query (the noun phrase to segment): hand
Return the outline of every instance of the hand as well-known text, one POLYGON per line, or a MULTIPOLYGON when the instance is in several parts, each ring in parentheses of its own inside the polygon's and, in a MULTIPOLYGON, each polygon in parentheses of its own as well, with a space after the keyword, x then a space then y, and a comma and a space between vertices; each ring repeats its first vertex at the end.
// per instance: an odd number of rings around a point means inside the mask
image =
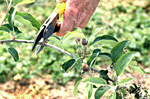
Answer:
POLYGON ((65 1, 66 3, 66 8, 64 13, 63 22, 59 24, 61 24, 60 30, 57 32, 53 34, 59 36, 63 36, 65 35, 67 31, 72 31, 74 27, 75 28, 79 28, 77 27, 83 28, 87 25, 90 19, 90 18, 93 14, 96 8, 97 7, 100 0, 57 0, 57 3, 62 3, 60 2, 65 1))

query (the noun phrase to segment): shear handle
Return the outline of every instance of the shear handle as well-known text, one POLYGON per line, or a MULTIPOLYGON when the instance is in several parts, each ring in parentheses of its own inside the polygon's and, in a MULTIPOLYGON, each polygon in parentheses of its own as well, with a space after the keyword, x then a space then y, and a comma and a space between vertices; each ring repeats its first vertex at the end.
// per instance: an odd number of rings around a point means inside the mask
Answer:
POLYGON ((46 20, 43 25, 43 27, 44 25, 46 29, 47 28, 57 16, 58 14, 58 13, 54 11, 46 20))

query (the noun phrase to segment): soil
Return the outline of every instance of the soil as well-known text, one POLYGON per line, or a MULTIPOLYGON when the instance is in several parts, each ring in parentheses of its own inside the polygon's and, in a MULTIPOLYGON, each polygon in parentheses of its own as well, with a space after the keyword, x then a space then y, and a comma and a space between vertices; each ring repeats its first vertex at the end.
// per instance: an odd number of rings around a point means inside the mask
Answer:
MULTIPOLYGON (((87 97, 86 84, 81 82, 78 88, 78 96, 74 96, 73 92, 75 79, 74 79, 70 81, 65 85, 60 85, 52 81, 54 80, 51 79, 51 75, 44 75, 42 78, 38 77, 32 78, 34 79, 27 80, 23 79, 19 81, 9 81, 5 83, 1 84, 0 85, 0 99, 88 99, 87 97)), ((146 74, 146 78, 141 75, 141 74, 137 72, 133 73, 127 73, 127 72, 120 77, 121 79, 129 77, 135 77, 134 82, 143 88, 146 88, 149 92, 150 94, 150 73, 148 73, 146 74)), ((106 99, 108 98, 107 96, 111 93, 105 93, 104 97, 101 99, 106 99)), ((81 77, 84 78, 86 78, 90 75, 85 74, 81 77)), ((98 74, 96 73, 92 74, 95 76, 98 76, 98 74)), ((149 72, 149 69, 145 69, 145 70, 149 72)), ((94 99, 94 94, 91 99, 94 99)))

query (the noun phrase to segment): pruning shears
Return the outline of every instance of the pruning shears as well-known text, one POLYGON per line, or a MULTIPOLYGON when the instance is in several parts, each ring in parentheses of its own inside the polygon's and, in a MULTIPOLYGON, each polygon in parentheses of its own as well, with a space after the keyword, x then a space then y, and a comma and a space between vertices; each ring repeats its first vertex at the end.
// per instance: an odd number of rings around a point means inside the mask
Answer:
POLYGON ((42 39, 42 43, 35 53, 37 54, 43 49, 44 45, 44 44, 48 42, 48 39, 53 33, 58 31, 60 27, 61 26, 57 25, 57 21, 61 16, 64 12, 65 10, 65 6, 66 6, 65 2, 63 2, 61 3, 56 5, 56 7, 52 13, 46 20, 42 26, 41 26, 39 31, 35 39, 32 47, 32 51, 33 51, 40 40, 42 39))

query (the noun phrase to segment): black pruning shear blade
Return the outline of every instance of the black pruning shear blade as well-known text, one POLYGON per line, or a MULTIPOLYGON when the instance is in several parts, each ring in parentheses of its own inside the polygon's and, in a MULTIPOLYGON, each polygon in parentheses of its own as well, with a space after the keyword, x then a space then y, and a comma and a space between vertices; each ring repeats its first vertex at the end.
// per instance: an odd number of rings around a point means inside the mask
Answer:
POLYGON ((48 40, 48 39, 53 33, 58 31, 60 27, 61 26, 57 24, 57 21, 63 13, 65 8, 65 4, 64 2, 62 3, 57 5, 55 9, 52 14, 48 17, 42 26, 41 26, 39 31, 35 39, 32 47, 32 51, 34 50, 36 46, 42 38, 42 43, 39 47, 35 53, 38 54, 44 47, 46 42, 47 44, 48 40))

